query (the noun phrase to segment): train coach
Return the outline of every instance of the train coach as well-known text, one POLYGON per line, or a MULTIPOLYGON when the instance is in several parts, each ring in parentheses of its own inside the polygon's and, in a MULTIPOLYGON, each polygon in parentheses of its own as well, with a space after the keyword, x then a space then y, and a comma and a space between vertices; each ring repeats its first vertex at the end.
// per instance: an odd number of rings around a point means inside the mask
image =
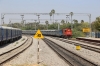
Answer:
MULTIPOLYGON (((71 38, 72 36, 72 30, 68 28, 60 30, 41 30, 41 31, 43 35, 52 36, 56 36, 66 38, 71 38)), ((23 30, 22 33, 25 34, 32 34, 32 35, 36 33, 36 30, 23 30)))
POLYGON ((4 26, 0 26, 0 45, 4 44, 8 42, 14 41, 22 37, 22 30, 17 28, 8 27, 4 26))

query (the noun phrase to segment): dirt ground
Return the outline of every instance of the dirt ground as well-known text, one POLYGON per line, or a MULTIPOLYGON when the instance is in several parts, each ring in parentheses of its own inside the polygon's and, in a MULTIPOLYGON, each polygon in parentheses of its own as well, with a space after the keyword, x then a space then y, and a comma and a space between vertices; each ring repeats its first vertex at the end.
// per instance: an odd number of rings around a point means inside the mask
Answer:
POLYGON ((48 65, 42 64, 25 64, 19 65, 15 64, 17 65, 5 65, 8 66, 46 66, 48 65))

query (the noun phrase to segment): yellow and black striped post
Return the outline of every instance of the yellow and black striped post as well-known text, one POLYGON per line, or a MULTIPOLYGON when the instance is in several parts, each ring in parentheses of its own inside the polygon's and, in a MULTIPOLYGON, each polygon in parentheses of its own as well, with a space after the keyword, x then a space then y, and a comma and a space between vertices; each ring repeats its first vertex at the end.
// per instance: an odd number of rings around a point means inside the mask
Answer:
POLYGON ((38 40, 37 51, 37 64, 39 64, 39 38, 38 40))

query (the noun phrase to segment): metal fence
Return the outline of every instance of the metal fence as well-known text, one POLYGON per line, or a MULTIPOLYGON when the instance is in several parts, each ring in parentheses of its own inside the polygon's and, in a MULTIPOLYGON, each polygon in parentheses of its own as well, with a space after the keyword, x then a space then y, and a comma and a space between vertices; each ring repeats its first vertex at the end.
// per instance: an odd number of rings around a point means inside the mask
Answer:
POLYGON ((100 38, 100 32, 92 32, 91 34, 93 38, 100 38))

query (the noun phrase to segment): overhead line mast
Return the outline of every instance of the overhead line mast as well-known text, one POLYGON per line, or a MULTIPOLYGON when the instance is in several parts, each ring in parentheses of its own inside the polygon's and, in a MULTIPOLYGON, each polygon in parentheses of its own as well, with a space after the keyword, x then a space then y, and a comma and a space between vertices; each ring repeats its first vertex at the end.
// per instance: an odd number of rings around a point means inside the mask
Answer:
MULTIPOLYGON (((49 13, 1 13, 1 27, 3 23, 4 25, 4 15, 49 15, 49 13)), ((88 16, 89 18, 89 22, 90 26, 89 26, 91 31, 91 29, 91 14, 89 13, 73 13, 73 15, 80 16, 78 15, 88 16)), ((66 15, 64 16, 69 15, 72 17, 71 13, 70 15, 71 11, 70 13, 55 13, 55 15, 66 15)), ((90 38, 91 36, 91 32, 90 30, 90 38)), ((71 18, 71 22, 72 24, 72 20, 71 18)), ((39 20, 39 19, 38 18, 38 20, 39 20)))

